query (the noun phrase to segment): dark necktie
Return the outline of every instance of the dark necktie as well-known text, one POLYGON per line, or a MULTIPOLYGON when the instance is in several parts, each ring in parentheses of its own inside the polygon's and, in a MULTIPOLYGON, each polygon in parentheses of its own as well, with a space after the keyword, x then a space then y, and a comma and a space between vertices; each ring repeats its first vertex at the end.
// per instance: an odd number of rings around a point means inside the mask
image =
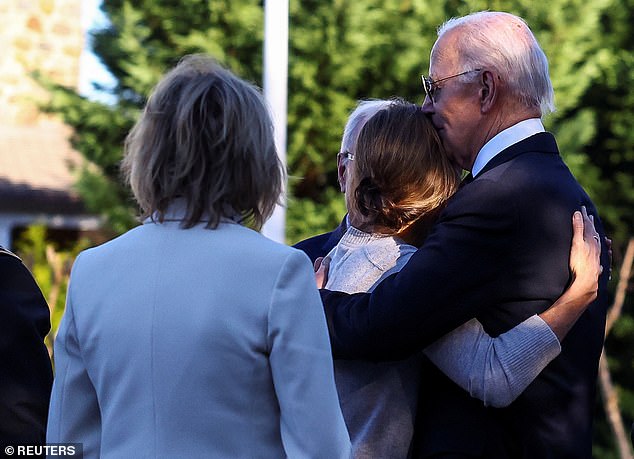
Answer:
POLYGON ((470 172, 461 182, 459 187, 461 188, 466 185, 472 182, 474 179, 473 175, 470 172))

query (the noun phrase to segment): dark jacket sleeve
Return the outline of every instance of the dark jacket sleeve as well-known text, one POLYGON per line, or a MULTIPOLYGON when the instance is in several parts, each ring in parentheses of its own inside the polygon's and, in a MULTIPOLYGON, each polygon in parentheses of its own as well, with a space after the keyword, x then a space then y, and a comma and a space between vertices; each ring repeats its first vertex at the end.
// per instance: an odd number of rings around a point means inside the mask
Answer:
POLYGON ((44 340, 50 329, 50 314, 46 301, 31 274, 18 258, 3 251, 0 255, 0 442, 6 444, 12 442, 44 443, 45 437, 48 407, 53 378, 51 364, 44 340))

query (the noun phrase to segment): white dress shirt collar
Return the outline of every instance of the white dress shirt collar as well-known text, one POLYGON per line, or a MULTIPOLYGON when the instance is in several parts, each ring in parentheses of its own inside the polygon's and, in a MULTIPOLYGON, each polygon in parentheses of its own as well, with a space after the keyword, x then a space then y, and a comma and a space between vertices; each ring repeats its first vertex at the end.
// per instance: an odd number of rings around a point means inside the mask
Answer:
POLYGON ((481 149, 477 155, 471 172, 475 178, 489 162, 498 154, 507 148, 533 135, 542 132, 546 132, 540 118, 531 118, 520 122, 500 132, 487 142, 481 149))

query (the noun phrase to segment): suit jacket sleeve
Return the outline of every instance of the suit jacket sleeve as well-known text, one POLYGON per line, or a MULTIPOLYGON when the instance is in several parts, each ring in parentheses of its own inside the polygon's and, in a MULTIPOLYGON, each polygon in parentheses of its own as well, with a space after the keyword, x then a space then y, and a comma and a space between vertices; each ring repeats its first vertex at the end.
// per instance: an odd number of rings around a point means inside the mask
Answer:
POLYGON ((35 281, 28 270, 17 257, 3 252, 0 256, 0 443, 22 442, 39 443, 44 442, 48 406, 52 382, 52 370, 44 339, 50 329, 49 309, 35 281))
POLYGON ((282 439, 287 457, 300 458, 348 458, 350 451, 350 442, 339 404, 334 382, 333 365, 322 307, 314 283, 313 271, 305 255, 294 251, 288 258, 279 275, 269 309, 268 342, 271 369, 275 390, 280 406, 282 439))
MULTIPOLYGON (((98 457, 100 453, 101 419, 97 396, 83 361, 80 341, 75 323, 73 297, 73 277, 72 274, 68 292, 65 312, 60 325, 55 343, 55 354, 56 374, 52 392, 47 432, 47 442, 52 443, 74 442, 83 444, 83 453, 85 457, 98 457)), ((73 268, 73 272, 77 270, 81 259, 81 254, 76 260, 73 268)))
POLYGON ((422 248, 417 251, 403 269, 385 280, 371 293, 349 295, 321 290, 335 358, 381 360, 391 360, 401 358, 421 350, 443 335, 476 316, 491 300, 490 295, 495 292, 500 267, 507 253, 514 249, 512 237, 517 220, 517 211, 513 195, 503 192, 494 184, 482 178, 461 189, 452 199, 422 248))

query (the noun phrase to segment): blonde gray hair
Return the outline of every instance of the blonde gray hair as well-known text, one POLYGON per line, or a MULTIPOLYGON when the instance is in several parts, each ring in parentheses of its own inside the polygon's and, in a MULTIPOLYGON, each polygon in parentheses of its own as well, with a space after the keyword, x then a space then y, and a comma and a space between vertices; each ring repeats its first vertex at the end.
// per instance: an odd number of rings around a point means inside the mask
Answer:
MULTIPOLYGON (((527 107, 540 109, 542 116, 555 110, 553 89, 549 74, 549 67, 547 58, 529 27, 522 18, 505 12, 479 11, 462 17, 452 18, 439 27, 438 32, 439 37, 451 30, 459 30, 458 51, 463 69, 492 68, 498 71, 506 81, 515 99, 527 107)), ((463 82, 474 75, 464 75, 463 82)))
POLYGON ((386 108, 394 102, 393 100, 373 99, 361 100, 355 109, 351 113, 345 126, 341 144, 341 151, 353 151, 360 132, 364 124, 375 114, 381 109, 386 108))
POLYGON ((247 221, 258 229, 271 214, 280 197, 285 177, 284 167, 278 158, 274 142, 272 121, 260 91, 254 86, 237 77, 208 56, 194 55, 186 57, 160 81, 153 91, 139 120, 126 138, 122 170, 145 217, 150 216, 162 222, 168 207, 177 199, 184 199, 187 209, 182 225, 187 229, 204 220, 208 228, 216 228, 222 218, 237 218, 247 221))
POLYGON ((431 122, 419 106, 400 100, 392 100, 388 106, 380 110, 365 123, 358 137, 347 185, 346 199, 352 220, 365 231, 394 235, 400 234, 414 227, 414 234, 423 237, 435 221, 440 211, 457 189, 459 181, 458 173, 445 154, 441 141, 431 122))

